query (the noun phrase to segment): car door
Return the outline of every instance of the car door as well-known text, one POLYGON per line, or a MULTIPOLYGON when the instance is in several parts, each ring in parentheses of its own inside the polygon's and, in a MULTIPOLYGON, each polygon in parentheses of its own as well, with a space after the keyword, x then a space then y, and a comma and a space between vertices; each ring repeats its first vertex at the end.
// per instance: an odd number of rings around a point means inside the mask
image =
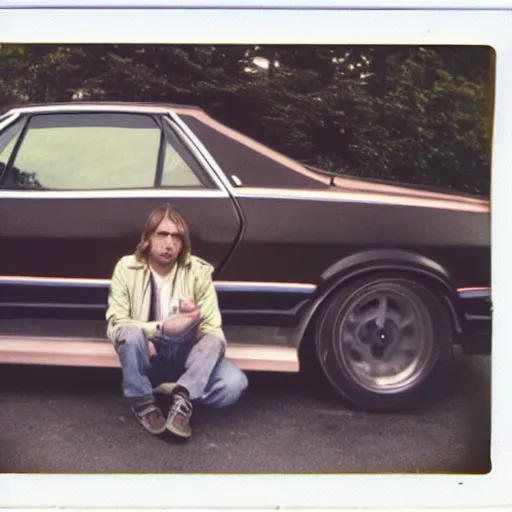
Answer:
POLYGON ((166 113, 138 109, 77 106, 20 110, 21 115, 0 132, 0 314, 3 318, 20 317, 33 318, 48 316, 71 318, 103 318, 109 279, 118 258, 134 251, 146 218, 154 207, 168 201, 185 215, 191 226, 193 252, 218 268, 228 255, 239 233, 240 219, 226 190, 166 113))

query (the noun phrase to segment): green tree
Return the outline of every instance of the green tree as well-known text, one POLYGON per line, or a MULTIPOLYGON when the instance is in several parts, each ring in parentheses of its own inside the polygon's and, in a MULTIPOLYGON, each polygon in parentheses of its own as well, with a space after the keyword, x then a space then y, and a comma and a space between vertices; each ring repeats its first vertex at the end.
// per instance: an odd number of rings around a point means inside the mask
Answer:
POLYGON ((219 120, 273 148, 305 163, 330 172, 421 185, 431 185, 488 196, 490 176, 490 125, 489 108, 491 92, 488 84, 491 50, 485 47, 430 46, 425 48, 397 46, 227 45, 138 45, 101 44, 93 45, 0 45, 0 103, 4 108, 15 103, 84 100, 165 102, 197 105, 219 120))

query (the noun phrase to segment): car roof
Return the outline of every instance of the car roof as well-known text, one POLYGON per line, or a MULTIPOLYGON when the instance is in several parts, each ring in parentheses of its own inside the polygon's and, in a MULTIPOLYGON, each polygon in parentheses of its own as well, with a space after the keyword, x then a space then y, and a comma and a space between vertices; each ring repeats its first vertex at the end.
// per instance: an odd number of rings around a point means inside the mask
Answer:
POLYGON ((40 113, 48 111, 76 111, 99 110, 107 109, 121 112, 126 111, 164 112, 177 111, 203 112, 202 108, 195 106, 170 103, 140 102, 119 102, 97 101, 93 102, 89 101, 73 101, 69 102, 36 103, 11 105, 3 110, 3 114, 12 113, 40 113))

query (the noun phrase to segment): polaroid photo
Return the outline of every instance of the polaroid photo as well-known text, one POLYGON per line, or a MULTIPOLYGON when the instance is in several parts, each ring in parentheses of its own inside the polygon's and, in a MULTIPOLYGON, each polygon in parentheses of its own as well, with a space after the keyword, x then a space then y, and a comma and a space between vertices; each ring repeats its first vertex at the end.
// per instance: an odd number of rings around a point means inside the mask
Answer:
POLYGON ((0 8, 0 507, 27 509, 302 509, 504 509, 510 506, 511 417, 507 295, 512 287, 508 226, 512 216, 507 186, 512 159, 512 6, 511 2, 273 1, 32 1, 8 0, 0 8), (192 326, 185 343, 172 344, 192 326))

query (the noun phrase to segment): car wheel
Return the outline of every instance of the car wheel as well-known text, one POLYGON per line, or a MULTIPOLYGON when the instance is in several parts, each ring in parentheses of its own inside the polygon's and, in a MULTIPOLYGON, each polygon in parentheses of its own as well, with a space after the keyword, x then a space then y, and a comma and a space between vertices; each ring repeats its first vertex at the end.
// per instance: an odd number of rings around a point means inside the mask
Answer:
POLYGON ((354 404, 368 410, 385 410, 401 408, 415 400, 427 387, 435 374, 452 358, 452 328, 447 309, 432 291, 423 284, 410 278, 387 276, 360 280, 341 289, 334 295, 319 318, 316 334, 316 348, 320 363, 327 378, 337 391, 354 404))

